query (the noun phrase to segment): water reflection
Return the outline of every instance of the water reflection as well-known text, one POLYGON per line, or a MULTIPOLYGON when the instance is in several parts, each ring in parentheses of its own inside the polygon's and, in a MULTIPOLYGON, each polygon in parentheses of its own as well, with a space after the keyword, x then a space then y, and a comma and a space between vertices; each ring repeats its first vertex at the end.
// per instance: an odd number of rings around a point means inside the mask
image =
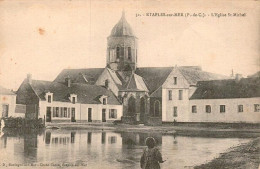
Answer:
POLYGON ((167 161, 162 166, 162 168, 167 168, 167 166, 171 166, 175 168, 184 168, 184 167, 197 165, 213 158, 230 147, 231 146, 246 142, 249 140, 247 139, 231 138, 210 138, 188 137, 173 135, 163 135, 159 133, 154 133, 110 132, 105 132, 81 130, 77 131, 71 130, 47 130, 42 133, 18 134, 14 135, 6 134, 1 137, 0 142, 0 150, 3 155, 1 161, 1 162, 24 163, 63 163, 67 162, 74 163, 86 163, 89 168, 102 168, 102 166, 106 166, 106 168, 139 168, 139 160, 145 146, 145 139, 148 137, 154 137, 160 150, 167 161))

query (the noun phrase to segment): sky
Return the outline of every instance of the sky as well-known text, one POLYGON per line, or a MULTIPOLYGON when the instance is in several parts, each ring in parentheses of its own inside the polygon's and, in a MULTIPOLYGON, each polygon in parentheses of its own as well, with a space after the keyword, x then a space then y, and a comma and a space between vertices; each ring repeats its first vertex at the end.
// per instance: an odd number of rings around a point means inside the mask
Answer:
POLYGON ((259 58, 260 44, 259 40, 260 32, 260 7, 258 1, 241 0, 231 1, 208 1, 203 3, 199 0, 194 1, 144 0, 121 1, 117 0, 43 0, 0 0, 0 85, 10 89, 16 90, 29 73, 32 74, 33 79, 52 81, 64 69, 106 67, 106 57, 107 39, 113 27, 119 20, 124 9, 126 18, 138 39, 138 67, 192 66, 201 66, 206 71, 230 76, 232 68, 235 73, 241 73, 245 77, 259 71, 260 57, 259 58), (147 13, 205 13, 208 17, 168 17, 144 16, 136 17, 136 14, 145 14, 147 13), (215 13, 245 13, 246 17, 211 17, 215 13))

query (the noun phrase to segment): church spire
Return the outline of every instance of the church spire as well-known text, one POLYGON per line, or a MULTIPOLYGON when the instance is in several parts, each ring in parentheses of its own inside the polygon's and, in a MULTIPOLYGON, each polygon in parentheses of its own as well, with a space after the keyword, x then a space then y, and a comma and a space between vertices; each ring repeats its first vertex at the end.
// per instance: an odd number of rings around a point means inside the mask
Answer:
POLYGON ((121 18, 124 19, 125 19, 125 10, 123 8, 122 13, 122 14, 121 18))

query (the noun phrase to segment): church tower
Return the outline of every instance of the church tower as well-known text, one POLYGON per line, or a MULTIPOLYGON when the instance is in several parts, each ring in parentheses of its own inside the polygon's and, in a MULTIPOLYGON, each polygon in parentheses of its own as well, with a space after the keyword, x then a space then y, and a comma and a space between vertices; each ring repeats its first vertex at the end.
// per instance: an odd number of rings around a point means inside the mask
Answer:
POLYGON ((118 23, 114 26, 109 37, 107 39, 107 66, 114 70, 121 71, 135 71, 137 64, 137 60, 138 40, 135 36, 129 24, 126 20, 124 11, 123 10, 122 15, 122 16, 118 23))

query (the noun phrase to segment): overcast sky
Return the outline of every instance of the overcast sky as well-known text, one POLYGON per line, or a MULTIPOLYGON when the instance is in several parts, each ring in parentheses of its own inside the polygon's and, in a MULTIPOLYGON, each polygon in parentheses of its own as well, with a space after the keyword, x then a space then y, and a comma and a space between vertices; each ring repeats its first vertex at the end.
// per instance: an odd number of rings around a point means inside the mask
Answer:
POLYGON ((202 3, 202 1, 185 1, 181 2, 173 1, 140 1, 136 0, 130 1, 102 1, 94 0, 90 1, 84 0, 16 0, 9 1, 3 0, 0 4, 0 85, 16 90, 28 73, 32 73, 33 79, 53 81, 62 69, 71 68, 79 68, 102 67, 106 66, 106 39, 109 35, 113 26, 119 21, 123 9, 125 10, 126 18, 132 27, 139 41, 138 67, 157 67, 192 65, 200 65, 203 70, 226 75, 230 75, 232 68, 237 73, 241 73, 245 76, 252 74, 259 70, 260 59, 259 55, 260 45, 259 41, 260 31, 260 10, 258 1, 221 1, 202 3), (137 13, 142 14, 155 12, 174 13, 178 12, 185 13, 194 13, 203 12, 207 14, 216 13, 246 13, 246 17, 188 17, 136 17, 137 13))

